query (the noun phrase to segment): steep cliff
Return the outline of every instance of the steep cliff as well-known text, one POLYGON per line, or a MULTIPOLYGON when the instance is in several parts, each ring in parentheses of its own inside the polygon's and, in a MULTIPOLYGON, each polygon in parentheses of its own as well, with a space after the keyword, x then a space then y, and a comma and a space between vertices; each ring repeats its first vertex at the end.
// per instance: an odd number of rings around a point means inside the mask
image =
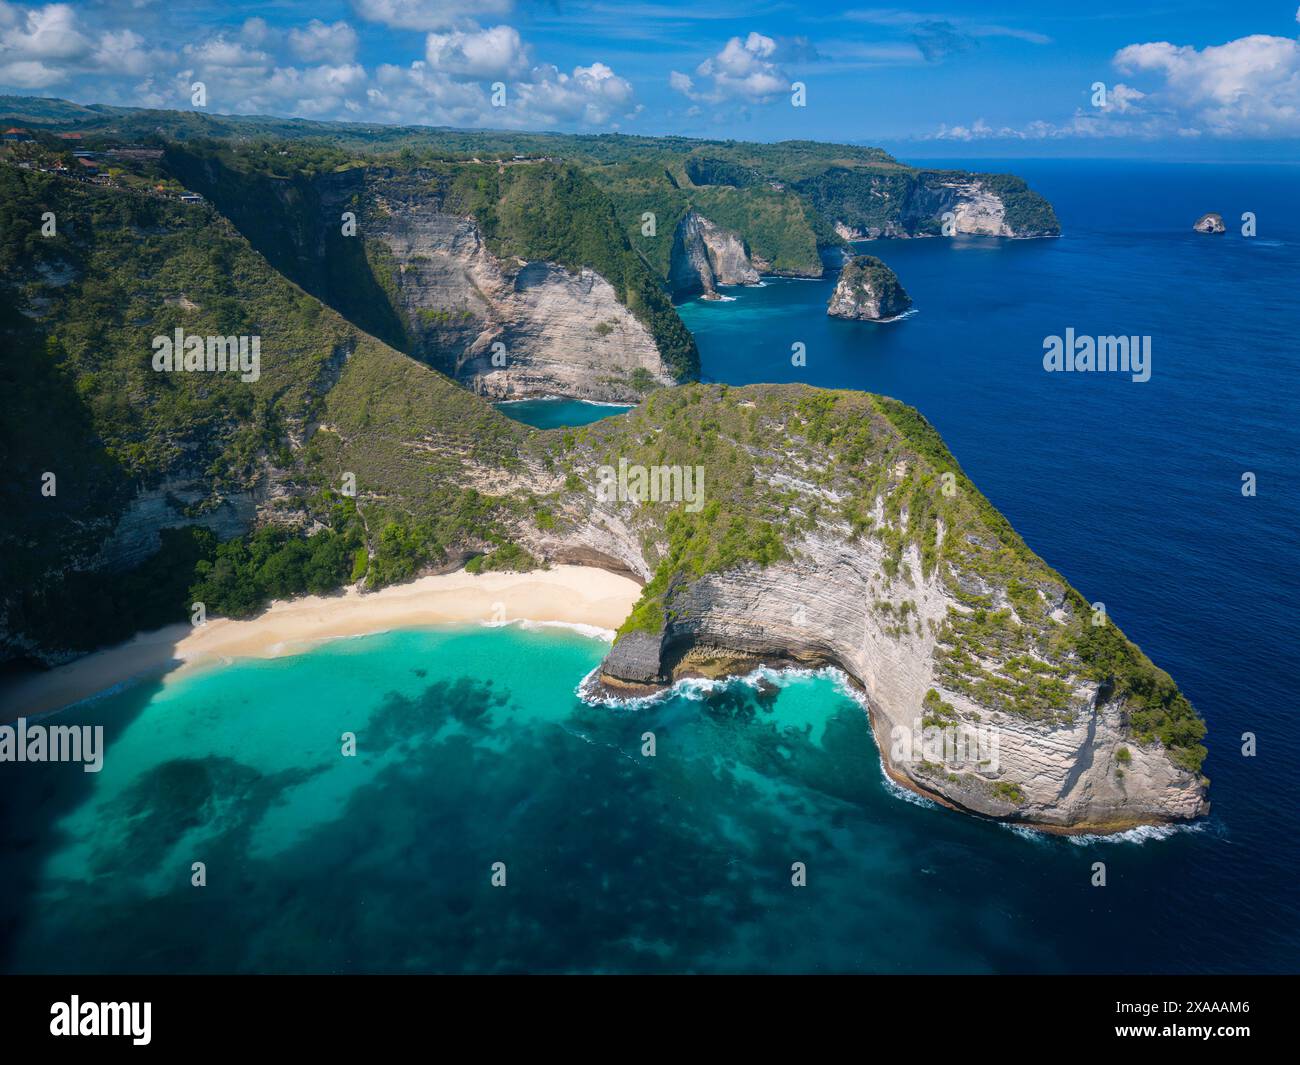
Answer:
MULTIPOLYGON (((223 150, 172 146, 166 157, 174 173, 211 198, 273 265, 366 330, 486 395, 510 399, 550 395, 633 403, 649 389, 695 377, 699 363, 692 339, 616 227, 582 200, 595 192, 580 179, 546 181, 531 198, 519 195, 514 186, 537 183, 471 164, 433 169, 355 166, 283 177, 260 170, 261 159, 223 150), (533 214, 546 216, 548 233, 529 236, 524 226, 501 221, 517 199, 528 199, 533 214), (556 231, 575 234, 570 244, 553 241, 556 231)), ((533 170, 556 171, 545 163, 533 170)))
POLYGON ((615 696, 645 694, 681 676, 742 672, 761 662, 838 666, 851 677, 866 699, 886 765, 897 780, 955 806, 985 815, 1079 831, 1200 817, 1207 809, 1200 765, 1204 727, 1171 680, 1027 547, 965 477, 932 429, 911 409, 881 397, 770 385, 728 390, 700 387, 652 398, 624 425, 600 427, 579 444, 572 464, 590 469, 617 455, 631 465, 700 464, 706 480, 705 505, 693 515, 682 502, 609 502, 583 512, 582 520, 613 531, 606 550, 638 542, 646 592, 602 666, 601 685, 615 696), (974 760, 921 750, 901 756, 895 741, 925 726, 979 733, 993 751, 974 760), (707 427, 715 446, 682 445, 707 427))
POLYGON ((406 324, 412 354, 480 393, 497 399, 551 395, 634 403, 649 389, 676 382, 647 327, 623 304, 610 282, 588 267, 572 271, 553 262, 498 258, 489 248, 475 219, 448 212, 423 182, 376 181, 362 219, 370 254, 406 324))
POLYGON ((912 302, 894 273, 878 258, 864 255, 848 259, 844 265, 828 305, 827 315, 852 320, 882 321, 896 318, 911 308, 912 302))
POLYGON ((759 274, 750 259, 743 241, 736 234, 721 228, 695 211, 690 209, 677 225, 674 233, 668 278, 669 288, 676 296, 702 292, 705 298, 717 298, 716 286, 755 284, 759 282, 759 274))
POLYGON ((939 235, 944 232, 945 214, 951 214, 951 233, 1017 237, 1057 236, 1061 229, 1051 205, 1014 176, 952 171, 833 167, 794 184, 823 216, 829 219, 842 239, 939 235))

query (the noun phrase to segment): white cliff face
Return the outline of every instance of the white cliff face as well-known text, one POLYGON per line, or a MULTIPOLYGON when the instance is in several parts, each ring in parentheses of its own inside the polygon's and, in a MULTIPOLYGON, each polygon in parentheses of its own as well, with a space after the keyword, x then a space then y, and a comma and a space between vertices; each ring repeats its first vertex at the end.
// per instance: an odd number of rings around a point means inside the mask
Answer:
POLYGON ((943 183, 943 187, 952 190, 956 198, 951 209, 955 215, 954 224, 956 233, 1001 236, 1015 236, 1014 232, 1005 220, 1005 207, 1000 197, 988 190, 979 181, 943 183))
POLYGON ((667 385, 675 382, 646 327, 619 300, 613 286, 591 269, 572 272, 554 263, 499 260, 487 247, 474 220, 443 212, 434 205, 405 203, 386 206, 387 213, 368 223, 368 233, 379 240, 418 356, 484 395, 498 399, 552 396, 637 403, 648 384, 667 385))
POLYGON ((761 278, 746 250, 743 240, 736 234, 722 228, 692 210, 685 215, 676 228, 669 272, 669 288, 678 293, 702 291, 706 298, 715 297, 717 285, 738 285, 757 284, 761 278))
MULTIPOLYGON (((755 413, 748 429, 734 416, 729 423, 737 451, 727 452, 728 488, 717 486, 737 515, 744 499, 780 494, 800 533, 784 543, 788 558, 763 565, 745 561, 713 572, 672 565, 660 506, 590 502, 590 496, 566 495, 564 540, 619 561, 620 567, 659 585, 635 625, 615 642, 601 667, 599 682, 616 695, 645 694, 683 677, 744 674, 759 664, 839 667, 862 696, 887 770, 895 780, 943 803, 980 815, 1067 831, 1117 831, 1137 825, 1191 820, 1208 812, 1205 781, 1179 765, 1158 741, 1137 742, 1119 684, 1100 681, 1095 658, 1083 650, 1079 596, 1021 546, 1017 555, 957 490, 949 519, 924 502, 915 538, 909 533, 910 503, 939 482, 929 461, 908 452, 890 430, 858 405, 844 425, 871 431, 871 451, 851 468, 797 433, 799 399, 769 386, 752 386, 756 400, 735 403, 755 413), (882 484, 868 513, 853 484, 882 484), (754 457, 753 482, 732 465, 739 454, 754 457)), ((608 447, 634 448, 654 426, 637 413, 622 437, 614 426, 589 458, 573 455, 575 469, 606 460, 608 447)), ((520 531, 528 550, 547 558, 557 534, 520 531)), ((698 424, 710 423, 708 399, 673 412, 701 410, 698 424)))
MULTIPOLYGON (((839 666, 862 688, 878 747, 892 778, 955 807, 987 816, 1068 829, 1115 830, 1142 823, 1189 820, 1209 810, 1199 778, 1175 766, 1160 746, 1142 747, 1125 735, 1123 705, 1099 699, 1096 683, 1079 683, 1066 720, 1048 723, 992 710, 944 687, 936 663, 939 632, 949 609, 964 609, 944 588, 936 575, 914 583, 885 577, 883 548, 871 539, 852 545, 839 537, 816 537, 799 544, 797 561, 707 575, 683 589, 671 599, 675 618, 662 638, 661 680, 693 674, 702 662, 727 663, 726 672, 742 671, 759 662, 839 666), (924 700, 932 689, 957 711, 953 728, 966 727, 984 758, 957 750, 910 745, 926 715, 924 700)), ((629 646, 634 656, 655 658, 660 647, 657 637, 647 646, 629 646)), ((921 574, 920 557, 913 547, 903 558, 912 574, 921 574)))
MULTIPOLYGON (((928 228, 938 224, 946 213, 952 213, 952 233, 1014 237, 1019 235, 1006 220, 1006 207, 1001 197, 977 179, 969 180, 941 180, 931 184, 921 183, 903 200, 893 205, 898 215, 881 226, 858 227, 837 219, 833 223, 836 233, 845 240, 854 241, 879 237, 904 238, 918 234, 927 235, 928 228)), ((885 204, 893 204, 893 195, 884 188, 871 193, 885 204)))

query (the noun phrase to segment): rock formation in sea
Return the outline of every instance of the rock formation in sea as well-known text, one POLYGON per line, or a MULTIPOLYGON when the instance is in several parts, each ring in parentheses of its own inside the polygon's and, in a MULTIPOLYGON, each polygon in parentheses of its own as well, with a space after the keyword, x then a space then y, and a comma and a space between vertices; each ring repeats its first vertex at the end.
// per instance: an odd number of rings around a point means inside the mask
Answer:
POLYGON ((669 289, 679 296, 702 292, 706 299, 717 298, 716 286, 757 284, 760 279, 759 272, 751 261, 743 240, 736 234, 718 226, 692 209, 681 219, 674 232, 668 280, 669 289))
POLYGON ((895 319, 909 309, 913 303, 893 271, 880 259, 870 255, 861 255, 846 260, 826 310, 829 316, 853 320, 876 321, 895 319))
POLYGON ((1193 227, 1196 232, 1206 234, 1222 234, 1226 232, 1226 227, 1220 214, 1211 212, 1202 215, 1196 222, 1193 227))

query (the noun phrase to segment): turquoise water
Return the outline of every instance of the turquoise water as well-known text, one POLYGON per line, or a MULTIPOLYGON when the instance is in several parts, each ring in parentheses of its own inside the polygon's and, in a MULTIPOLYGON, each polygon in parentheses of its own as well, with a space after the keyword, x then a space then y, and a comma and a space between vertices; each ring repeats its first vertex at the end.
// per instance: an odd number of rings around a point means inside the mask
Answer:
POLYGON ((298 658, 236 664, 168 685, 138 687, 65 712, 68 722, 104 722, 110 740, 103 772, 5 765, 0 813, 0 968, 13 971, 625 971, 1142 972, 1295 971, 1300 965, 1300 810, 1294 781, 1300 726, 1294 707, 1300 543, 1300 385, 1295 372, 1300 222, 1291 212, 1296 170, 1282 167, 1182 167, 1074 162, 1006 164, 1054 200, 1066 231, 1061 240, 873 242, 916 300, 916 316, 883 326, 827 320, 830 280, 728 290, 736 302, 685 305, 707 375, 720 381, 791 380, 880 390, 917 405, 940 430, 967 472, 1041 555, 1111 613, 1207 716, 1212 817, 1191 829, 1074 841, 1009 830, 905 797, 884 780, 863 711, 827 677, 791 677, 776 691, 738 683, 629 710, 587 706, 573 694, 606 645, 564 630, 410 631, 331 643, 298 658), (1072 325, 1081 333, 1149 333, 1155 340, 1151 382, 1041 372, 1042 338, 1072 325), (1187 228, 1203 211, 1258 213, 1260 237, 1197 237, 1187 228), (1258 472, 1259 496, 1240 496, 1241 470, 1258 472), (191 862, 207 862, 208 887, 190 887, 191 862), (339 755, 341 732, 357 733, 357 758, 339 755), (789 365, 791 342, 807 344, 808 367, 789 365), (1107 862, 1108 887, 1090 887, 1093 862, 1107 862), (791 863, 806 863, 807 887, 791 887, 791 863), (1258 757, 1240 756, 1245 731, 1258 735, 1258 757), (490 886, 495 861, 506 862, 507 886, 490 886), (657 756, 641 755, 643 732, 655 732, 657 756))
MULTIPOLYGON (((602 657, 605 643, 563 629, 411 630, 331 642, 301 656, 236 664, 84 703, 64 716, 106 725, 110 747, 98 777, 67 767, 16 767, 3 813, 5 968, 16 971, 844 971, 988 971, 1068 966, 1090 914, 1102 959, 1149 938, 1148 912, 1167 908, 1131 881, 1157 844, 1089 848, 1061 840, 1033 840, 902 797, 884 780, 863 710, 828 676, 786 675, 777 687, 737 683, 632 709, 589 706, 574 695, 575 685, 602 657), (1123 856, 1104 907, 1087 881, 1094 850, 1123 856), (207 887, 190 885, 194 861, 206 864, 207 887), (805 863, 807 887, 791 886, 793 862, 805 863), (356 734, 356 757, 340 753, 345 731, 356 734), (490 884, 495 862, 505 862, 505 887, 490 884), (643 754, 645 732, 655 734, 655 756, 643 754), (1132 923, 1105 919, 1132 906, 1132 923), (1049 916, 1076 909, 1068 927, 1049 916)), ((1161 861, 1186 868, 1194 843, 1188 835, 1159 843, 1161 861)))
POLYGON ((626 412, 633 407, 625 405, 595 403, 557 398, 500 402, 494 405, 498 411, 517 421, 542 429, 584 425, 626 412))

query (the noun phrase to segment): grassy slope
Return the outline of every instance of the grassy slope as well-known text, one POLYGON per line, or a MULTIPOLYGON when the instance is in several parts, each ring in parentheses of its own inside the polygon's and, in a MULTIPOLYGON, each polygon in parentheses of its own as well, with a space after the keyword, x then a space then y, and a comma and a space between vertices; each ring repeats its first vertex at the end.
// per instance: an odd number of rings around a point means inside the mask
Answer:
MULTIPOLYGON (((523 430, 454 384, 368 336, 283 278, 213 211, 136 194, 104 190, 0 165, 0 327, 3 331, 6 401, 0 431, 14 474, 5 482, 1 591, 9 628, 51 646, 81 648, 187 615, 195 562, 216 550, 212 537, 172 538, 165 552, 137 573, 103 574, 92 559, 135 493, 177 477, 200 485, 204 498, 171 507, 175 524, 199 520, 229 494, 256 487, 271 466, 281 469, 288 490, 273 508, 288 526, 331 528, 350 545, 367 539, 376 553, 376 583, 402 577, 412 560, 439 561, 450 545, 500 535, 496 502, 465 502, 459 483, 460 461, 506 462, 523 430), (260 335, 261 380, 245 384, 231 374, 153 372, 151 339, 178 326, 196 335, 260 335), (340 488, 343 471, 357 474, 357 506, 344 508, 323 489, 340 488), (442 454, 434 456, 409 442, 441 431, 442 454), (305 449, 294 447, 319 419, 343 434, 316 433, 305 449), (40 217, 50 210, 58 220, 58 237, 39 236, 40 217), (56 473, 57 495, 40 496, 41 474, 56 473), (131 607, 145 593, 153 597, 145 610, 131 607)), ((266 588, 284 593, 320 585, 315 585, 269 582, 266 588)), ((350 575, 340 562, 333 585, 350 575)))
POLYGON ((364 163, 335 148, 294 145, 283 154, 260 143, 233 147, 215 142, 169 147, 166 161, 176 175, 211 198, 277 268, 361 327, 401 350, 410 350, 408 329, 385 276, 384 249, 362 240, 342 238, 336 212, 321 208, 321 181, 328 181, 351 192, 346 204, 364 219, 364 197, 387 182, 419 182, 450 211, 475 216, 495 254, 558 262, 572 269, 592 268, 612 284, 620 300, 648 327, 668 367, 681 379, 695 379, 699 366, 697 346, 656 279, 621 232, 608 196, 588 177, 570 165, 544 163, 506 168, 461 161, 424 167, 407 158, 390 172, 384 167, 365 172, 364 163))

